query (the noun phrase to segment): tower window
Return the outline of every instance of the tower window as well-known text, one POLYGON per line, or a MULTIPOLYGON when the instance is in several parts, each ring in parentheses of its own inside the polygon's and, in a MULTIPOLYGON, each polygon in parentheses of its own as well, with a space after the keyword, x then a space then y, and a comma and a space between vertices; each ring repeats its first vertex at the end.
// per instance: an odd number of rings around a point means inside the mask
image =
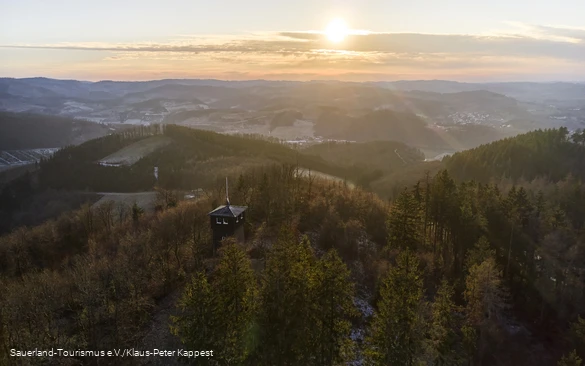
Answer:
POLYGON ((221 219, 220 218, 216 218, 216 224, 221 224, 221 219))
POLYGON ((228 224, 228 222, 226 218, 223 218, 223 224, 228 224))

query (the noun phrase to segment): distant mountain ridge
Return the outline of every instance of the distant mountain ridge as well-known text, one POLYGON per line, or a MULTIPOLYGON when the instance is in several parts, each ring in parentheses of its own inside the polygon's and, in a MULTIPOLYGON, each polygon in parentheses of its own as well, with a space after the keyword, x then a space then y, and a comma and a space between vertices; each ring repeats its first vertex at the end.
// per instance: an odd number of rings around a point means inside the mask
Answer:
POLYGON ((518 98, 529 89, 534 93, 551 95, 558 92, 571 93, 562 97, 585 98, 585 82, 496 82, 472 83, 442 80, 410 80, 367 82, 357 82, 323 81, 319 80, 309 81, 237 80, 201 79, 165 79, 146 81, 118 81, 106 80, 94 82, 86 81, 53 79, 41 77, 31 78, 0 78, 0 90, 7 84, 19 83, 31 86, 43 87, 57 93, 73 95, 72 90, 100 91, 111 92, 119 95, 118 90, 127 90, 127 92, 138 92, 166 85, 215 86, 221 86, 235 88, 240 88, 274 86, 292 86, 322 84, 333 85, 370 85, 394 90, 411 91, 424 91, 438 93, 453 93, 483 90, 518 98), (63 86, 68 88, 63 90, 63 86))
POLYGON ((172 123, 224 133, 262 134, 287 140, 331 138, 360 141, 397 140, 414 146, 435 149, 460 150, 535 129, 565 127, 574 130, 585 127, 585 85, 576 83, 466 83, 436 80, 357 83, 334 81, 271 81, 265 80, 231 81, 200 79, 174 79, 143 81, 104 81, 94 82, 40 78, 11 79, 0 78, 0 110, 62 116, 110 125, 144 125, 172 123), (275 123, 275 117, 285 111, 295 111, 297 117, 275 123))
MULTIPOLYGON (((383 108, 423 115, 439 122, 450 121, 453 113, 477 113, 488 116, 494 120, 531 118, 532 116, 512 98, 485 91, 457 91, 458 94, 442 94, 434 92, 391 89, 366 83, 245 81, 193 80, 162 80, 142 82, 123 82, 103 81, 94 83, 71 80, 59 80, 40 78, 24 79, 0 79, 0 109, 17 112, 22 111, 67 115, 77 117, 89 117, 90 110, 100 115, 114 108, 128 108, 130 104, 156 99, 164 99, 177 102, 187 102, 197 99, 216 109, 236 108, 252 110, 281 109, 304 109, 309 112, 321 105, 337 107, 348 110, 373 109, 383 108), (66 108, 71 102, 81 103, 83 108, 77 112, 66 108)), ((193 108, 184 104, 183 109, 193 108)))
POLYGON ((527 102, 545 102, 548 100, 565 100, 576 101, 585 99, 585 83, 572 82, 507 82, 485 83, 467 83, 451 81, 435 80, 421 80, 417 81, 375 82, 371 84, 394 90, 411 91, 423 91, 439 93, 448 93, 467 92, 483 90, 504 95, 527 102))

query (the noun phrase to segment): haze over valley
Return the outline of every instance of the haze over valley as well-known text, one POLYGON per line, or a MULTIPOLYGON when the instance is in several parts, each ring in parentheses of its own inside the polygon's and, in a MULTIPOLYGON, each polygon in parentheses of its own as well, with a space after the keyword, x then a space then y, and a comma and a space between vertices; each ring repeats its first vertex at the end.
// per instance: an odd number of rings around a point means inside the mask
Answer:
MULTIPOLYGON (((259 134, 291 142, 312 143, 324 140, 372 141, 377 140, 391 140, 403 142, 426 151, 427 159, 443 153, 457 151, 534 129, 564 127, 574 130, 585 127, 585 84, 569 83, 510 83, 476 84, 441 81, 414 81, 358 83, 313 81, 309 82, 190 80, 164 80, 144 82, 88 82, 40 78, 22 79, 0 79, 0 110, 13 112, 52 115, 96 123, 105 132, 132 125, 173 124, 231 134, 259 134)), ((88 134, 86 139, 96 135, 88 134)))

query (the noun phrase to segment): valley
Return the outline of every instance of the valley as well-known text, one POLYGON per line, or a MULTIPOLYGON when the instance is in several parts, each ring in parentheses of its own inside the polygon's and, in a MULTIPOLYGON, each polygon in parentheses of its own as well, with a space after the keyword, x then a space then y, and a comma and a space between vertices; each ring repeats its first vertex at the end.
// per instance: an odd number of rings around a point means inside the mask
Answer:
MULTIPOLYGON (((557 85, 511 83, 503 84, 449 84, 441 81, 380 83, 367 84, 334 82, 289 82, 259 81, 254 83, 210 80, 162 80, 147 82, 116 82, 106 81, 93 83, 39 78, 23 79, 6 79, 0 79, 0 110, 55 115, 91 122, 112 130, 137 125, 174 124, 229 134, 257 134, 282 140, 300 143, 331 139, 360 141, 397 140, 423 149, 441 148, 441 153, 469 148, 538 128, 559 127, 565 126, 574 131, 585 126, 584 97, 580 85, 566 83, 557 85), (428 131, 422 130, 412 137, 397 129, 411 128, 413 124, 427 127, 428 131), (382 135, 371 128, 359 128, 365 125, 383 130, 382 135), (565 99, 569 93, 571 102, 567 104, 565 99), (556 89, 559 99, 554 99, 556 89)), ((432 153, 428 158, 440 155, 432 153)))

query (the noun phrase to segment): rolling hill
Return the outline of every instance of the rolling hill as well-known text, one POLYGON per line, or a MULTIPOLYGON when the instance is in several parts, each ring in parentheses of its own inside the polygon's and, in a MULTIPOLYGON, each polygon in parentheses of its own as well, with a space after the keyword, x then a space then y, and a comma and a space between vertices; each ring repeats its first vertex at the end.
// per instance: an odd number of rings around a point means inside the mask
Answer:
POLYGON ((473 147, 508 136, 512 132, 487 126, 469 124, 431 125, 424 119, 410 112, 401 112, 385 109, 370 111, 353 116, 337 108, 323 108, 320 116, 315 123, 315 133, 327 138, 349 140, 361 142, 378 140, 397 141, 423 149, 455 151, 473 147))
POLYGON ((400 169, 406 165, 420 163, 424 161, 424 154, 419 150, 399 142, 391 141, 377 141, 362 143, 336 142, 334 141, 313 145, 302 150, 303 153, 319 156, 326 160, 342 166, 360 167, 366 169, 378 169, 384 171, 392 171, 400 169))
POLYGON ((462 180, 473 179, 484 182, 494 179, 505 177, 516 181, 520 179, 529 180, 541 177, 554 182, 561 180, 571 175, 581 179, 585 179, 585 146, 574 142, 565 128, 560 129, 538 130, 511 138, 504 139, 469 150, 457 153, 445 159, 444 164, 455 177, 462 180))
POLYGON ((53 148, 76 144, 111 133, 114 128, 85 121, 68 118, 46 115, 23 113, 0 112, 0 150, 34 149, 43 148, 53 148))
POLYGON ((99 160, 98 164, 105 166, 129 166, 135 164, 140 159, 173 142, 170 138, 163 136, 152 136, 138 141, 119 150, 99 160))
MULTIPOLYGON (((0 189, 0 196, 5 197, 0 207, 6 217, 11 212, 20 212, 19 217, 32 216, 28 209, 49 197, 54 206, 74 208, 70 204, 81 204, 89 192, 151 192, 155 186, 166 189, 189 191, 201 188, 210 189, 227 176, 235 181, 240 173, 276 164, 285 164, 320 173, 316 176, 331 177, 366 188, 375 188, 382 196, 389 197, 396 193, 398 188, 388 177, 400 178, 400 182, 412 183, 423 176, 425 171, 438 163, 424 163, 422 153, 401 143, 384 141, 359 144, 328 143, 313 146, 307 149, 294 149, 284 144, 267 140, 259 136, 244 136, 226 135, 174 125, 129 128, 119 133, 94 139, 76 146, 69 146, 59 150, 53 156, 42 161, 38 169, 30 171, 19 178, 5 181, 5 186, 0 189), (59 194, 45 192, 63 192, 63 201, 59 201, 59 194), (158 182, 154 175, 154 167, 158 168, 158 182), (88 192, 80 196, 75 192, 88 192), (379 185, 380 180, 388 184, 379 185)), ((10 219, 5 222, 10 227, 10 219)))
POLYGON ((159 168, 159 185, 169 189, 183 189, 187 190, 205 187, 215 184, 217 177, 225 177, 225 171, 231 171, 231 175, 248 168, 270 164, 297 164, 301 167, 336 176, 351 178, 353 173, 349 169, 327 161, 318 156, 303 154, 282 144, 251 136, 235 136, 218 134, 213 132, 172 125, 164 125, 164 136, 152 136, 160 131, 158 126, 129 130, 123 133, 92 140, 78 146, 68 147, 57 152, 51 159, 42 163, 39 174, 40 184, 55 189, 103 191, 137 191, 150 190, 156 184, 153 172, 154 166, 159 168), (133 164, 114 164, 127 160, 133 164), (113 164, 99 164, 105 161, 113 164))
MULTIPOLYGON (((254 81, 240 82, 213 80, 160 80, 140 82, 125 82, 103 81, 97 83, 39 78, 16 79, 4 78, 0 80, 0 109, 11 111, 24 111, 68 116, 106 123, 118 123, 128 121, 133 124, 166 123, 181 123, 185 113, 208 107, 216 111, 207 119, 212 130, 221 131, 233 129, 224 125, 225 120, 244 123, 248 119, 245 115, 233 116, 235 110, 254 114, 265 128, 258 129, 254 126, 240 126, 240 133, 257 133, 270 134, 274 111, 295 110, 302 114, 304 120, 314 124, 319 131, 321 107, 338 108, 341 120, 357 118, 366 121, 375 120, 376 110, 387 110, 405 114, 402 119, 409 120, 408 113, 421 118, 429 125, 456 126, 464 131, 470 125, 479 125, 492 128, 491 134, 499 138, 538 128, 568 126, 581 126, 585 121, 581 108, 585 102, 579 92, 580 86, 569 84, 470 84, 434 81, 406 82, 394 84, 374 83, 254 81), (535 98, 526 97, 520 101, 514 97, 532 89, 538 92, 535 98), (552 91, 547 95, 546 88, 550 86, 552 91), (563 105, 563 101, 571 101, 563 105)), ((322 136, 341 133, 336 129, 319 132, 322 136)), ((381 139, 364 134, 359 138, 368 141, 381 139)), ((464 148, 475 147, 468 144, 463 144, 464 148)))
MULTIPOLYGON (((55 340, 38 332, 39 324, 54 334, 78 334, 86 338, 66 337, 69 348, 84 347, 88 339, 94 348, 136 345, 184 341, 174 337, 168 324, 198 331, 183 305, 201 306, 203 296, 193 296, 194 288, 219 302, 234 283, 249 285, 259 302, 255 315, 277 314, 256 325, 252 316, 246 328, 274 329, 273 320, 294 326, 301 315, 305 324, 314 324, 316 309, 335 309, 340 296, 356 310, 335 316, 346 321, 345 337, 359 349, 369 350, 360 336, 376 329, 371 323, 383 315, 384 299, 401 299, 416 295, 408 310, 420 321, 421 339, 431 344, 438 307, 442 315, 454 317, 448 325, 459 359, 481 358, 485 364, 551 366, 574 346, 564 341, 581 322, 584 261, 583 239, 585 148, 581 134, 571 136, 566 129, 537 131, 460 152, 441 162, 424 163, 421 151, 398 142, 325 143, 298 150, 257 136, 230 136, 173 125, 136 128, 63 149, 0 192, 0 232, 16 222, 36 224, 60 213, 59 217, 32 228, 21 228, 0 237, 0 273, 6 286, 0 299, 5 333, 27 335, 18 341, 23 350, 30 341, 48 348, 55 340), (209 210, 225 199, 224 176, 234 177, 229 198, 248 206, 244 227, 246 242, 238 246, 226 239, 216 257, 210 247, 209 210), (294 164, 340 177, 379 171, 383 175, 372 178, 369 189, 388 193, 389 201, 341 181, 310 180, 295 173, 294 164), (177 189, 205 186, 205 194, 197 199, 153 207, 153 165, 160 168, 159 188, 177 189), (102 167, 96 162, 111 155, 119 157, 161 140, 169 142, 148 150, 132 166, 102 167), (115 200, 108 206, 89 205, 101 197, 93 191, 108 187, 149 192, 129 194, 109 193, 101 201, 115 200), (482 333, 482 339, 471 339, 479 346, 471 356, 465 351, 464 326, 482 333), (489 287, 489 296, 474 298, 478 283, 489 287), (518 182, 479 183, 474 180, 491 180, 509 176, 518 182), (542 178, 537 191, 529 188, 524 180, 542 178), (290 298, 310 313, 292 312, 290 298), (341 279, 346 290, 324 288, 341 279), (483 303, 493 304, 490 317, 484 317, 483 303), (91 329, 78 327, 92 313, 91 329), (283 292, 288 298, 275 308, 283 292), (146 201, 131 209, 133 201, 146 201), (92 331, 105 336, 92 339, 92 331), (317 306, 325 299, 330 307, 317 306), (83 208, 67 213, 85 202, 83 208)), ((249 364, 271 365, 270 355, 261 347, 255 349, 249 364)), ((204 310, 222 320, 232 315, 212 303, 204 310)), ((323 332, 310 326, 297 327, 303 338, 309 329, 316 340, 323 332)), ((423 364, 431 355, 421 343, 416 354, 423 364)), ((404 313, 392 303, 388 324, 404 313)), ((226 334, 214 323, 206 329, 221 338, 226 334)), ((386 328, 379 337, 384 343, 388 336, 386 328)))

